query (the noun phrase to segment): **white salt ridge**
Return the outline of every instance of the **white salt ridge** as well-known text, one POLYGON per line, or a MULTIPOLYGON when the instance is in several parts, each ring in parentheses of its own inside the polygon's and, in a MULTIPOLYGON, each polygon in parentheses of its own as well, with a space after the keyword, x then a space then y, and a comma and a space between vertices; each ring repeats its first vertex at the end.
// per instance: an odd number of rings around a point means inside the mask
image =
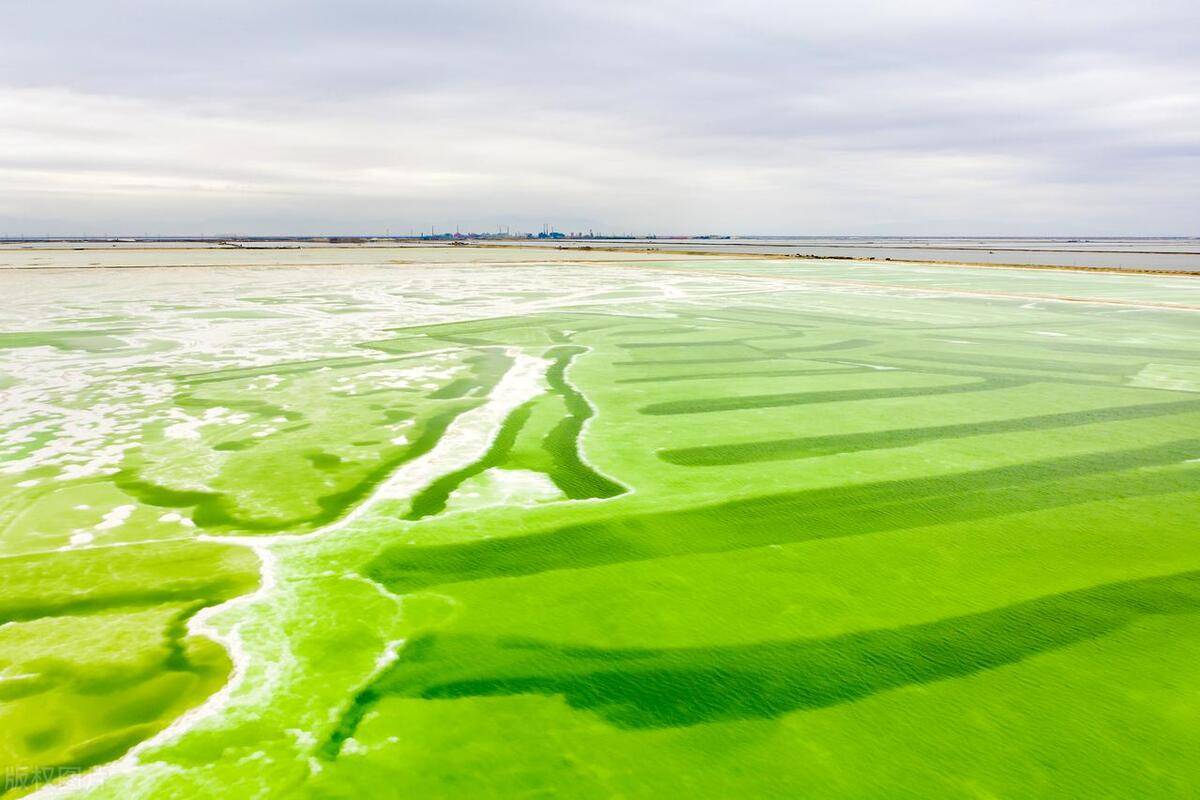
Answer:
POLYGON ((897 370, 900 368, 889 366, 879 365, 861 362, 843 361, 836 361, 832 362, 847 365, 865 367, 879 371, 892 371, 897 370))
POLYGON ((1200 367, 1188 365, 1149 363, 1128 381, 1128 385, 1137 387, 1161 389, 1186 392, 1200 392, 1200 367))
POLYGON ((565 499, 565 495, 546 474, 534 471, 492 468, 464 482, 447 500, 446 511, 455 512, 497 505, 530 505, 542 502, 565 499))
POLYGON ((123 525, 137 508, 135 504, 127 504, 116 508, 104 515, 101 522, 94 526, 94 530, 100 531, 112 529, 123 525))

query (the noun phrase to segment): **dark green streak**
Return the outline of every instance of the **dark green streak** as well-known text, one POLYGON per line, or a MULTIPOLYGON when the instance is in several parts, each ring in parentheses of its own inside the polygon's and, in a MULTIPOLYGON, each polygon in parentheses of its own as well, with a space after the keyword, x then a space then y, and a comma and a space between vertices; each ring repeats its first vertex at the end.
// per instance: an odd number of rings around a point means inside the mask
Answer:
POLYGON ((974 366, 1060 373, 1085 373, 1109 375, 1125 375, 1140 370, 1140 365, 1108 363, 1088 363, 1084 362, 997 356, 988 354, 982 354, 977 356, 929 351, 903 351, 883 354, 883 357, 938 363, 962 364, 974 366))
POLYGON ((258 584, 258 559, 245 548, 191 540, 124 546, 118 559, 108 547, 29 555, 0 559, 0 624, 56 616, 85 614, 127 607, 143 607, 191 599, 204 606, 219 603, 250 591, 258 584), (156 577, 153 585, 146 585, 147 575, 156 577))
POLYGON ((477 386, 477 382, 470 378, 458 378, 448 384, 433 392, 428 396, 432 399, 445 399, 460 398, 466 395, 477 386))
POLYGON ((115 350, 128 346, 127 342, 117 337, 130 333, 132 329, 119 329, 71 330, 47 331, 17 331, 0 333, 0 349, 14 349, 49 346, 62 351, 74 351, 101 352, 115 350))
POLYGON ((1150 616, 1200 613, 1200 572, 1185 573, 1103 585, 1041 597, 984 612, 896 628, 883 628, 818 639, 805 638, 740 646, 674 649, 602 649, 532 641, 427 635, 408 644, 395 664, 358 697, 322 750, 326 758, 336 758, 345 739, 352 735, 365 714, 382 697, 393 696, 434 700, 524 694, 561 695, 570 707, 590 711, 616 727, 631 729, 674 727, 733 720, 776 718, 785 714, 851 702, 897 688, 962 677, 1018 663, 1029 658, 1115 633, 1150 616))
POLYGON ((706 373, 697 373, 620 379, 613 382, 620 384, 653 383, 672 382, 692 380, 759 377, 800 377, 833 374, 846 374, 867 372, 871 369, 867 367, 844 367, 840 368, 797 370, 762 371, 733 371, 706 373))
POLYGON ((820 345, 784 348, 770 351, 775 353, 788 354, 806 352, 816 352, 853 349, 858 349, 872 345, 877 343, 875 341, 866 339, 849 339, 820 345))
POLYGON ((367 573, 398 593, 446 583, 535 574, 552 570, 585 568, 618 563, 908 529, 1060 507, 1101 500, 1196 490, 1196 472, 1186 468, 1155 470, 1142 468, 1176 464, 1195 455, 1200 440, 1191 438, 1153 447, 1055 459, 951 475, 784 493, 691 508, 621 516, 524 535, 421 548, 406 545, 386 549, 368 565, 367 573))
MULTIPOLYGON (((1090 344, 1061 341, 1020 341, 1018 346, 1058 351, 1153 359, 1157 360, 1195 362, 1200 356, 1200 352, 1188 349, 1110 344, 1090 344)), ((1011 347, 1018 343, 1008 340, 976 338, 979 343, 984 344, 1011 347)))
POLYGON ((553 463, 549 475, 556 486, 572 499, 595 498, 610 498, 625 492, 624 487, 604 477, 583 462, 580 453, 580 438, 584 424, 594 413, 586 398, 567 380, 566 371, 572 360, 587 349, 579 346, 559 346, 552 349, 546 354, 555 360, 547 372, 547 380, 552 390, 563 398, 568 414, 550 432, 543 441, 543 446, 552 457, 553 463))
POLYGON ((709 398, 699 398, 650 404, 639 409, 640 413, 648 415, 672 415, 793 406, 821 403, 932 396, 996 390, 1019 386, 1029 383, 1025 378, 996 378, 983 379, 979 382, 934 386, 819 391, 709 398))
POLYGON ((672 342, 638 342, 620 343, 616 346, 626 349, 684 348, 695 347, 729 346, 744 345, 750 338, 737 338, 733 339, 699 340, 672 342))
POLYGON ((753 354, 743 356, 687 359, 646 360, 638 361, 625 361, 613 362, 613 366, 622 367, 667 366, 681 365, 686 366, 709 364, 734 363, 741 363, 753 361, 761 361, 778 360, 778 356, 764 354, 759 351, 753 351, 753 354))
POLYGON ((169 671, 190 671, 196 668, 187 651, 186 640, 189 635, 186 622, 207 604, 203 602, 199 602, 182 609, 171 621, 164 633, 164 646, 167 652, 163 665, 169 671))
POLYGON ((669 463, 688 466, 708 466, 740 464, 813 457, 841 453, 906 447, 929 441, 1003 433, 1035 431, 1156 417, 1200 411, 1200 400, 1191 401, 1135 405, 971 423, 910 428, 851 434, 804 437, 664 450, 658 456, 669 463))
POLYGON ((698 329, 694 326, 680 326, 676 327, 672 327, 648 329, 628 329, 623 331, 619 330, 615 331, 611 334, 612 338, 617 339, 630 336, 676 335, 682 335, 694 332, 698 329))

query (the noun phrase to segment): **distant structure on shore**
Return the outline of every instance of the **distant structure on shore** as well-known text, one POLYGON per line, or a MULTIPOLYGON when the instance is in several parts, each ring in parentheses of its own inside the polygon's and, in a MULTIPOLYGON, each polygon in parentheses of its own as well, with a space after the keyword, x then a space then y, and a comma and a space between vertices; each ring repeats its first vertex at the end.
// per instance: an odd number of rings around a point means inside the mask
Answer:
POLYGON ((557 231, 547 224, 540 232, 511 232, 506 228, 498 232, 463 232, 459 231, 439 233, 432 229, 426 233, 411 232, 407 235, 379 234, 271 235, 246 236, 242 234, 150 235, 134 236, 58 235, 48 234, 37 236, 23 235, 0 235, 0 244, 73 243, 221 243, 302 242, 348 244, 394 241, 399 242, 424 241, 489 240, 511 241, 532 240, 613 240, 629 241, 650 240, 728 240, 731 236, 711 235, 666 235, 626 233, 614 234, 597 233, 593 230, 568 232, 557 231))

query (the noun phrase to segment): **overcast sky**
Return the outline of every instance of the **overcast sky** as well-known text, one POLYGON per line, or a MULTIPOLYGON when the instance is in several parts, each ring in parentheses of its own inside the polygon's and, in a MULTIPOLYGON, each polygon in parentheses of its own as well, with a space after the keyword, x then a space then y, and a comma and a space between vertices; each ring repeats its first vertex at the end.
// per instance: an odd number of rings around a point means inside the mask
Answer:
POLYGON ((703 233, 993 235, 1200 235, 1200 2, 1189 0, 784 1, 650 0, 631 2, 452 0, 12 0, 0 3, 0 235, 375 232, 421 229, 541 229, 703 233))

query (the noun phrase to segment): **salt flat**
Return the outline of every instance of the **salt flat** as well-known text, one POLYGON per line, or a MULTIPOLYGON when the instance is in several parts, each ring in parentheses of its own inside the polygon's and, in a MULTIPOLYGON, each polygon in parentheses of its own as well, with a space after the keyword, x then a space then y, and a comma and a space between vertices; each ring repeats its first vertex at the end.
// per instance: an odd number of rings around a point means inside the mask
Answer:
POLYGON ((165 797, 760 796, 845 797, 1187 797, 1196 783, 1200 725, 1200 279, 988 268, 470 247, 413 248, 2 250, 0 265, 0 760, 10 796, 165 797))

